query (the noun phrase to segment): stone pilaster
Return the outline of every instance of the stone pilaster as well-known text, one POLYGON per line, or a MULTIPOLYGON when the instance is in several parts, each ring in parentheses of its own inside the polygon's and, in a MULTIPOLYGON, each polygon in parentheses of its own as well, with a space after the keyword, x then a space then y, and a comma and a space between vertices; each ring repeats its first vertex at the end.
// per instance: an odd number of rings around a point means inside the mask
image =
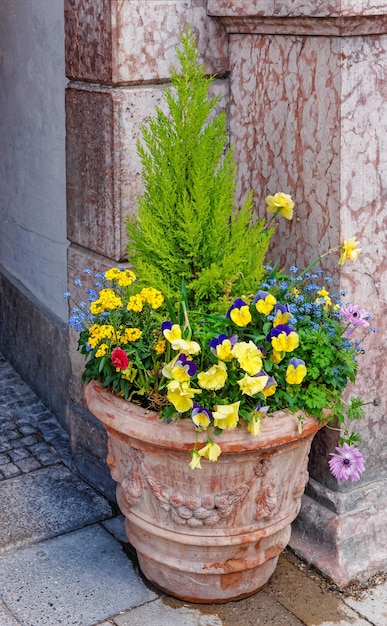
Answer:
POLYGON ((387 193, 387 2, 380 0, 354 2, 333 0, 324 2, 253 0, 208 0, 209 15, 218 18, 228 31, 230 62, 230 133, 239 167, 239 187, 241 195, 253 188, 258 212, 264 212, 264 196, 280 190, 293 194, 296 204, 296 219, 279 227, 275 255, 279 255, 286 264, 304 265, 352 235, 361 241, 363 252, 357 264, 338 268, 332 256, 324 269, 333 271, 337 289, 346 291, 348 299, 369 310, 379 333, 365 340, 366 354, 359 357, 361 371, 354 391, 368 401, 367 418, 360 427, 363 438, 362 450, 367 460, 367 468, 362 480, 354 484, 338 484, 328 471, 329 453, 337 443, 337 435, 325 430, 316 439, 310 463, 311 479, 300 516, 294 527, 291 545, 298 553, 342 586, 357 578, 364 579, 387 567, 387 532, 384 520, 387 507, 387 497, 383 488, 387 472, 386 396, 387 334, 384 322, 384 312, 387 302, 386 220, 385 205, 387 193))

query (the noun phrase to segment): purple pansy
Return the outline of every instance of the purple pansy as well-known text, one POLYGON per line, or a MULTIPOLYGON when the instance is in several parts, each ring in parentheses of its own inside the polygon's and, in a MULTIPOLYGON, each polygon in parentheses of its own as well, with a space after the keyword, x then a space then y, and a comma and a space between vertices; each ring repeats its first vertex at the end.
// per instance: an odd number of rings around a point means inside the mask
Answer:
POLYGON ((216 350, 217 346, 221 346, 225 340, 229 340, 232 346, 238 341, 238 336, 236 335, 229 337, 225 334, 221 334, 209 341, 209 345, 212 350, 213 353, 216 354, 216 350))
POLYGON ((194 376, 195 375, 197 370, 197 366, 193 361, 188 359, 186 355, 183 353, 179 355, 179 356, 175 363, 174 367, 180 367, 184 369, 190 377, 194 376))
POLYGON ((232 310, 236 309, 240 309, 243 307, 245 307, 249 305, 241 298, 237 298, 230 307, 228 311, 227 312, 226 317, 229 318, 232 311, 232 310))
POLYGON ((277 337, 281 334, 284 333, 288 336, 291 332, 295 332, 293 328, 285 324, 280 324, 274 328, 270 331, 266 337, 266 341, 270 342, 273 337, 277 337))
POLYGON ((193 423, 197 430, 204 430, 210 425, 212 418, 212 412, 206 408, 201 406, 195 401, 192 409, 191 416, 193 423))
POLYGON ((260 291, 256 292, 253 302, 253 304, 255 304, 259 301, 261 300, 265 301, 266 297, 270 295, 269 292, 263 291, 260 291))
POLYGON ((274 309, 274 313, 275 313, 279 312, 283 314, 286 313, 291 313, 290 308, 291 307, 287 304, 283 305, 284 304, 276 304, 276 305, 274 309))

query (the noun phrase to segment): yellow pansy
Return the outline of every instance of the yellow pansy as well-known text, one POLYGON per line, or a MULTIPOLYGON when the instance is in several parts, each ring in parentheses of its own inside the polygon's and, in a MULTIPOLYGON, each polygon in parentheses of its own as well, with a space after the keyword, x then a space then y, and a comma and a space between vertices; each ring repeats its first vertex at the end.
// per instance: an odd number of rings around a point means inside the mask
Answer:
POLYGON ((277 337, 273 336, 271 341, 273 348, 276 352, 292 352, 298 347, 299 343, 299 339, 298 335, 295 331, 291 331, 288 335, 286 332, 281 332, 277 337))
POLYGON ((196 448, 192 451, 191 456, 191 460, 189 464, 192 470, 193 469, 201 469, 201 457, 197 449, 196 448))
POLYGON ((183 413, 187 411, 192 408, 193 404, 193 398, 195 394, 201 393, 201 390, 191 388, 189 385, 189 382, 184 382, 180 383, 179 381, 173 380, 167 385, 168 392, 167 393, 167 398, 179 413, 183 413))
POLYGON ((216 409, 213 413, 214 422, 214 426, 223 429, 232 429, 236 427, 239 419, 239 411, 240 401, 235 402, 235 403, 227 405, 216 405, 215 409, 216 409))
POLYGON ((172 348, 181 352, 191 355, 198 355, 201 349, 200 346, 197 342, 181 339, 177 339, 170 341, 172 348))
POLYGON ((303 380, 307 372, 306 366, 304 361, 296 358, 292 358, 289 363, 286 373, 286 382, 289 384, 300 384, 303 380))
POLYGON ((177 324, 170 324, 169 322, 170 326, 166 326, 162 331, 165 338, 170 342, 181 339, 182 335, 181 327, 177 324))
POLYGON ((236 308, 231 311, 230 317, 235 324, 241 327, 245 326, 252 321, 252 317, 248 305, 244 305, 239 309, 236 308))
POLYGON ((254 300, 257 311, 265 315, 269 315, 272 310, 277 303, 276 299, 271 293, 259 291, 256 295, 254 300))
POLYGON ((281 324, 286 324, 294 317, 291 313, 286 311, 284 312, 280 311, 282 310, 277 310, 273 322, 273 327, 275 327, 281 324))
POLYGON ((253 416, 250 423, 249 421, 247 424, 247 429, 250 434, 254 436, 257 436, 260 432, 260 430, 261 420, 259 416, 253 416))
POLYGON ((237 298, 229 309, 227 313, 227 317, 231 319, 235 324, 241 327, 245 326, 252 321, 252 317, 250 311, 249 306, 243 298, 237 298))
POLYGON ((209 440, 205 446, 198 451, 198 453, 200 457, 204 457, 213 462, 217 461, 218 458, 222 451, 219 445, 209 440))
POLYGON ((234 355, 237 359, 241 368, 250 375, 253 376, 259 372, 262 368, 262 353, 254 343, 250 340, 249 342, 239 342, 234 345, 233 352, 234 355))
POLYGON ((267 375, 261 376, 250 376, 247 374, 245 374, 244 378, 238 381, 237 382, 243 394, 253 396, 258 393, 262 391, 266 385, 269 378, 267 375))
POLYGON ((213 366, 208 370, 204 372, 200 372, 198 375, 198 383, 201 388, 208 390, 218 390, 224 387, 224 385, 227 379, 227 367, 223 361, 219 361, 216 365, 213 366))
POLYGON ((283 353, 279 351, 273 350, 272 354, 270 358, 271 361, 276 364, 280 363, 284 357, 284 353, 283 353))
POLYGON ((227 362, 232 360, 233 356, 232 351, 233 345, 230 339, 226 339, 222 341, 222 343, 217 345, 216 348, 216 354, 219 359, 227 362))

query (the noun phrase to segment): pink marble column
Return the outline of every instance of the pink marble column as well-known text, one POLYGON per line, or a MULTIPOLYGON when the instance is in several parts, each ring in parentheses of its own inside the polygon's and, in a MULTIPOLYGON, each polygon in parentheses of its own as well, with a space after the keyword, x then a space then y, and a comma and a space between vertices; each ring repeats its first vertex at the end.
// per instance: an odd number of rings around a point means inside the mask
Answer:
POLYGON ((264 213, 264 197, 279 190, 293 194, 296 204, 296 219, 280 226, 273 256, 280 255, 285 264, 301 266, 353 235, 362 242, 363 253, 356 264, 339 269, 332 257, 324 268, 334 274, 337 289, 346 291, 350 300, 369 310, 378 333, 367 338, 355 391, 368 401, 366 420, 360 425, 367 468, 362 480, 353 484, 338 484, 328 472, 328 456, 338 437, 325 431, 319 436, 313 450, 310 469, 311 478, 301 513, 293 530, 291 545, 298 553, 342 586, 357 578, 364 579, 387 567, 387 497, 384 486, 387 475, 386 389, 387 385, 387 332, 384 317, 387 304, 386 216, 387 178, 387 0, 306 2, 301 0, 208 0, 208 12, 225 26, 229 36, 230 74, 230 132, 239 169, 239 194, 244 197, 252 187, 258 212, 264 213))

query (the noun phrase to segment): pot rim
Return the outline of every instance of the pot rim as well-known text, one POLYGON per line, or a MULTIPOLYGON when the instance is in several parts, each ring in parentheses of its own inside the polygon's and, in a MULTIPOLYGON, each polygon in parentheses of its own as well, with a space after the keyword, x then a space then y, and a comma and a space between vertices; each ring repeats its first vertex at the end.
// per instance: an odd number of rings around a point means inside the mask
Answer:
MULTIPOLYGON (((192 450, 195 440, 195 431, 191 420, 185 419, 167 424, 160 419, 155 411, 145 409, 116 395, 111 390, 102 387, 101 383, 93 380, 84 385, 84 395, 88 409, 105 427, 109 433, 116 432, 119 436, 123 436, 159 447, 179 451, 192 450)), ((251 435, 244 426, 230 430, 225 430, 216 439, 222 447, 222 452, 237 452, 276 447, 288 444, 313 435, 324 426, 313 417, 307 415, 300 410, 293 414, 286 411, 278 411, 267 415, 262 421, 259 435, 255 436, 251 435), (296 416, 301 415, 304 421, 301 434, 298 429, 299 421, 296 416)), ((198 433, 199 443, 204 443, 207 439, 207 432, 198 433)))

